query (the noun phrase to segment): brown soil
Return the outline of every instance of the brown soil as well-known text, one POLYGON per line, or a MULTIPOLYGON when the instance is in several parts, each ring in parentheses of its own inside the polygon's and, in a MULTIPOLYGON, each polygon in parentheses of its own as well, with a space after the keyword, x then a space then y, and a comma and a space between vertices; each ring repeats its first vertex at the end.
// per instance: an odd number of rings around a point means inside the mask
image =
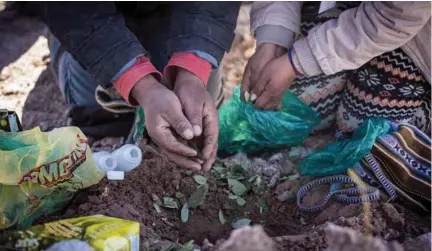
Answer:
MULTIPOLYGON (((264 210, 263 215, 259 213, 258 200, 259 196, 252 194, 245 196, 247 203, 242 209, 234 205, 233 209, 223 208, 229 200, 226 191, 209 178, 209 194, 201 206, 192 210, 187 224, 180 221, 180 210, 162 208, 162 213, 157 213, 153 207, 152 192, 161 198, 165 195, 174 196, 177 185, 187 198, 197 186, 189 173, 170 164, 150 146, 143 144, 144 158, 142 165, 126 175, 125 181, 112 181, 102 180, 99 184, 78 193, 66 211, 54 216, 41 218, 38 222, 87 215, 102 214, 137 221, 141 223, 141 238, 152 241, 165 240, 185 242, 193 239, 200 245, 207 238, 212 244, 228 237, 232 229, 229 223, 240 217, 250 218, 254 224, 262 224, 266 232, 277 241, 278 250, 322 250, 328 246, 322 224, 329 222, 348 227, 360 232, 381 237, 386 241, 395 240, 401 242, 431 231, 430 216, 416 213, 397 204, 372 203, 369 207, 331 203, 326 210, 318 214, 308 214, 300 212, 293 201, 281 202, 277 199, 277 189, 271 189, 261 196, 267 201, 268 208, 264 210), (227 222, 223 225, 219 222, 218 212, 221 208, 227 222)), ((41 22, 32 18, 19 16, 13 11, 4 11, 0 8, 0 78, 0 107, 18 111, 25 129, 41 126, 44 131, 67 125, 67 109, 47 67, 49 61, 46 40, 47 29, 41 22)), ((230 97, 233 88, 241 79, 246 61, 254 51, 254 42, 249 32, 248 5, 241 10, 232 51, 225 57, 224 66, 225 94, 230 97)), ((109 140, 105 142, 94 142, 95 147, 112 147, 122 140, 109 140)), ((319 189, 306 199, 310 202, 316 201, 324 193, 324 189, 319 189)), ((309 145, 316 140, 304 142, 309 145)))
MULTIPOLYGON (((141 239, 153 242, 164 240, 184 242, 191 240, 200 245, 206 239, 213 243, 228 237, 232 229, 230 225, 235 219, 245 217, 251 219, 254 224, 262 224, 265 230, 271 237, 305 234, 304 238, 296 240, 282 238, 278 243, 280 250, 314 250, 323 250, 327 245, 322 225, 328 222, 333 222, 338 225, 352 228, 363 233, 381 237, 388 241, 395 240, 402 242, 406 239, 418 236, 430 231, 428 216, 423 216, 414 213, 399 205, 372 203, 367 210, 361 205, 342 205, 336 202, 331 204, 323 212, 316 214, 311 214, 300 212, 294 202, 281 202, 277 200, 273 189, 260 196, 251 193, 244 197, 247 202, 244 207, 240 207, 230 201, 224 187, 218 186, 208 173, 204 175, 208 177, 209 187, 209 193, 205 201, 197 209, 190 209, 189 221, 182 223, 180 219, 180 210, 174 209, 162 208, 162 212, 157 213, 153 206, 152 193, 156 194, 161 200, 164 195, 174 197, 177 190, 181 192, 186 196, 179 201, 183 204, 192 192, 196 190, 197 185, 189 172, 178 168, 169 163, 150 146, 144 146, 144 157, 143 164, 131 172, 127 173, 125 181, 112 181, 104 180, 99 184, 79 193, 65 212, 58 216, 44 218, 43 222, 64 218, 100 214, 141 222, 141 239), (260 215, 258 200, 262 196, 267 202, 268 207, 260 215), (226 221, 224 225, 219 222, 218 215, 219 210, 223 211, 226 221), (233 209, 227 209, 225 204, 230 204, 233 209)), ((324 190, 319 190, 307 199, 308 204, 320 198, 324 190)))

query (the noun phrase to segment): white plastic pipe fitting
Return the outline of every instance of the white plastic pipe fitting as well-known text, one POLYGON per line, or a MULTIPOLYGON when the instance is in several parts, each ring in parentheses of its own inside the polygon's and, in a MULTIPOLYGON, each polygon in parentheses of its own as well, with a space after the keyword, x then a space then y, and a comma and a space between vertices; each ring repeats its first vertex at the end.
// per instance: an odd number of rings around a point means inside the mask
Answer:
POLYGON ((115 170, 117 171, 121 171, 128 172, 134 169, 141 163, 142 159, 142 153, 140 148, 134 145, 128 144, 126 144, 112 153, 112 156, 116 159, 118 164, 115 170))
POLYGON ((118 163, 116 159, 108 152, 104 151, 100 151, 102 152, 97 152, 92 154, 93 158, 97 165, 100 171, 105 172, 115 170, 115 169, 118 165, 118 163))

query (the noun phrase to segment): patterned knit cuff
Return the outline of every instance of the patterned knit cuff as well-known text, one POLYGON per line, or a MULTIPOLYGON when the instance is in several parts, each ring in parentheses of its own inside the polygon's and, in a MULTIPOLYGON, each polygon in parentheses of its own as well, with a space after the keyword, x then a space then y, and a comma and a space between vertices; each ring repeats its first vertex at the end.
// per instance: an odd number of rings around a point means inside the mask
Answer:
POLYGON ((189 52, 178 52, 173 55, 164 70, 164 78, 167 87, 172 89, 174 86, 175 77, 176 71, 175 67, 180 67, 184 69, 189 71, 201 79, 205 86, 206 86, 212 67, 210 63, 206 60, 200 57, 193 53, 189 52))
POLYGON ((158 81, 162 81, 162 75, 145 56, 140 56, 136 61, 134 65, 127 70, 116 80, 113 83, 114 86, 120 94, 126 101, 132 105, 136 106, 139 104, 129 95, 132 89, 138 81, 149 74, 152 74, 158 81))

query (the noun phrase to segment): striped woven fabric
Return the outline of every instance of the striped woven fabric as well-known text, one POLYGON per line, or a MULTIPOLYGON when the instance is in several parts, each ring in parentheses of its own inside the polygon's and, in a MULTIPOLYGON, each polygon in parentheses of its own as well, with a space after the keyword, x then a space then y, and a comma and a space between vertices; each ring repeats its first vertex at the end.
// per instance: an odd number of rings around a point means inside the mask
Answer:
MULTIPOLYGON (((420 204, 429 210, 431 205, 431 143, 428 137, 415 127, 408 125, 401 125, 396 132, 380 137, 375 143, 371 151, 372 154, 375 159, 374 163, 378 163, 383 173, 387 178, 398 190, 398 195, 412 202, 415 201, 417 206, 420 204)), ((369 161, 369 166, 373 165, 373 161, 369 161)))

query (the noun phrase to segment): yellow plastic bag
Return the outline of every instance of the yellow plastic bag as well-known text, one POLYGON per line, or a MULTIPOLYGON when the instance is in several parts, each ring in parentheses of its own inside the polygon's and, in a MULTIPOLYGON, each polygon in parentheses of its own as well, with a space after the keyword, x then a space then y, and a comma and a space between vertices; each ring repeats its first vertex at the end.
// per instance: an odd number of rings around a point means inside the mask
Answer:
POLYGON ((21 228, 30 225, 34 219, 43 214, 49 214, 59 210, 71 199, 76 191, 90 186, 97 183, 103 178, 104 174, 98 170, 91 156, 91 150, 87 143, 87 139, 77 127, 67 127, 56 129, 50 132, 42 132, 38 127, 31 130, 13 133, 0 131, 0 230, 16 225, 21 228))
POLYGON ((138 251, 140 242, 139 238, 140 230, 140 226, 138 222, 120 219, 99 215, 95 215, 62 220, 29 227, 22 231, 9 231, 0 236, 0 243, 5 247, 12 250, 16 249, 33 250, 44 250, 61 241, 75 239, 87 242, 94 250, 101 251, 119 250, 130 251, 138 251))

